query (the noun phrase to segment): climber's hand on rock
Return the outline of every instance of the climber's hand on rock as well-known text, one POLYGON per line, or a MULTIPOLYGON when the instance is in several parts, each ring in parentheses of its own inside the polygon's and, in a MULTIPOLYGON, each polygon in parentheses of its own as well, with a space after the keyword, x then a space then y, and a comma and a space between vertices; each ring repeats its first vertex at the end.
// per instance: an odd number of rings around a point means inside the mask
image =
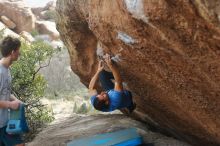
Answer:
POLYGON ((98 66, 98 72, 101 72, 104 68, 104 64, 102 63, 105 63, 101 60, 100 59, 98 66))
POLYGON ((111 69, 113 65, 111 58, 109 54, 106 54, 105 59, 105 61, 108 67, 111 69))

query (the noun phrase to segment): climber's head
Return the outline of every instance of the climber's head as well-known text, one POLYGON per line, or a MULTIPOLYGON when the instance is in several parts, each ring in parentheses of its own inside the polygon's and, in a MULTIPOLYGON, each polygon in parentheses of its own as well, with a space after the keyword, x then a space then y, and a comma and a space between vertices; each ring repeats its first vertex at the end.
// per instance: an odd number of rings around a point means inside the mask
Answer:
POLYGON ((93 101, 93 105, 96 110, 103 111, 107 110, 109 106, 109 98, 107 93, 105 92, 101 92, 101 93, 95 96, 94 97, 93 101))

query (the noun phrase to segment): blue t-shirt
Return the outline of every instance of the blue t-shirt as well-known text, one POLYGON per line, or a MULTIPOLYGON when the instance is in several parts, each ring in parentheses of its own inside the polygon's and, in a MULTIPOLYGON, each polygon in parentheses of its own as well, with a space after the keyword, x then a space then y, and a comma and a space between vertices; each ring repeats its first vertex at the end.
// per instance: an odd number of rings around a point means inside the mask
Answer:
MULTIPOLYGON (((132 106, 133 102, 132 100, 132 96, 130 92, 131 91, 126 90, 120 91, 116 91, 112 89, 107 92, 110 102, 109 108, 105 110, 102 111, 105 112, 109 112, 113 111, 117 109, 126 108, 132 106)), ((94 99, 95 99, 97 95, 95 95, 91 97, 91 102, 94 106, 94 99)))

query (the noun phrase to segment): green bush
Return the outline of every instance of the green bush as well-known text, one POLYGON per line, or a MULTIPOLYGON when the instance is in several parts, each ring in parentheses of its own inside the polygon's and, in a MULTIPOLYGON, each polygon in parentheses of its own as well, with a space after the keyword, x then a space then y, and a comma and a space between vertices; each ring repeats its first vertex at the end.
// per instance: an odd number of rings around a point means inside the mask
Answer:
POLYGON ((86 103, 83 103, 77 111, 76 113, 82 114, 86 114, 88 111, 88 109, 86 103))
POLYGON ((15 95, 22 101, 28 105, 26 108, 26 115, 30 130, 30 133, 26 135, 26 140, 31 140, 42 127, 47 123, 51 122, 54 118, 51 109, 47 108, 47 106, 42 104, 40 100, 44 95, 44 91, 47 85, 45 80, 43 76, 39 73, 40 69, 48 66, 51 58, 55 51, 52 47, 45 43, 41 41, 35 42, 30 45, 26 43, 22 42, 22 46, 20 50, 21 55, 18 61, 13 64, 11 69, 12 79, 12 89, 15 95))
POLYGON ((54 10, 49 10, 45 12, 45 15, 47 19, 51 20, 55 20, 56 18, 56 11, 54 10))
POLYGON ((34 37, 40 34, 39 33, 37 30, 33 30, 32 32, 31 30, 31 35, 34 37))

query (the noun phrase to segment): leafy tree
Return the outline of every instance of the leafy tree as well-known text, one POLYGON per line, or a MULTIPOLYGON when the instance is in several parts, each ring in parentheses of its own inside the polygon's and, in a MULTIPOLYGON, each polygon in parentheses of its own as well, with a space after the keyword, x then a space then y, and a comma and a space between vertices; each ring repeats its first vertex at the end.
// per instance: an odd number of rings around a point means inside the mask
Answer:
POLYGON ((46 123, 50 122, 54 119, 53 117, 52 110, 47 108, 46 106, 42 104, 40 100, 44 95, 44 91, 47 85, 45 80, 43 76, 39 73, 40 69, 48 66, 50 62, 52 55, 56 52, 51 46, 47 44, 42 41, 38 41, 31 44, 29 44, 26 42, 22 42, 21 53, 20 59, 12 65, 11 71, 12 77, 12 89, 15 95, 22 101, 27 104, 26 111, 26 115, 30 130, 30 132, 26 136, 26 140, 31 140, 34 136, 46 123))

